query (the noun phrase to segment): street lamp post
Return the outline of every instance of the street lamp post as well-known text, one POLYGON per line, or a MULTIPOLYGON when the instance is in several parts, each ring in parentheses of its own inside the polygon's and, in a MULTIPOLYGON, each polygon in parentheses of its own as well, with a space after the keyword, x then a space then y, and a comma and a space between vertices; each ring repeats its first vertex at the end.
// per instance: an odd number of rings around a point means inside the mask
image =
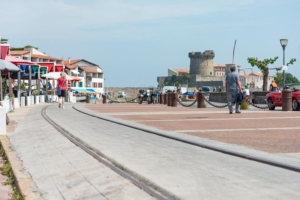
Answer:
MULTIPOLYGON (((280 42, 283 49, 283 67, 285 64, 285 49, 288 43, 288 39, 280 39, 280 42)), ((283 88, 285 88, 285 69, 283 69, 283 88)))

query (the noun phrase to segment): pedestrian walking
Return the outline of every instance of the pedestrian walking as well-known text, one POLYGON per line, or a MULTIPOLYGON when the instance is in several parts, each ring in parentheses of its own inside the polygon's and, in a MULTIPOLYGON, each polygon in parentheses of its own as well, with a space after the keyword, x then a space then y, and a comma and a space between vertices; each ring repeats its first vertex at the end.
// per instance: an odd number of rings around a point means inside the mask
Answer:
MULTIPOLYGON (((226 80, 225 87, 227 95, 227 101, 229 110, 229 114, 232 114, 233 110, 233 107, 232 102, 235 101, 236 97, 237 94, 241 91, 241 87, 238 74, 236 72, 235 74, 236 68, 235 66, 231 66, 230 69, 231 73, 230 73, 226 76, 226 80)), ((240 106, 239 103, 236 103, 235 108, 235 112, 237 113, 241 113, 239 109, 240 106)))
POLYGON ((61 75, 61 77, 57 79, 57 94, 59 98, 58 97, 59 104, 59 108, 60 108, 64 109, 65 107, 64 106, 64 102, 66 95, 67 83, 66 74, 65 72, 61 72, 60 77, 61 75))
POLYGON ((194 87, 193 96, 196 100, 196 96, 198 92, 196 91, 198 91, 197 87, 194 87))
POLYGON ((220 92, 222 92, 222 89, 220 85, 218 88, 219 93, 220 92))

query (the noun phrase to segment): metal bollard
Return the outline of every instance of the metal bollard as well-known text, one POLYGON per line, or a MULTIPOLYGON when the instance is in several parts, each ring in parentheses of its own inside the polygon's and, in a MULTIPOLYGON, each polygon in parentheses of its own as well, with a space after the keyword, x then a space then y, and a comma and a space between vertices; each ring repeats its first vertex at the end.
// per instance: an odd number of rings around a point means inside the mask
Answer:
POLYGON ((86 103, 90 103, 90 96, 88 95, 86 95, 86 103))
POLYGON ((162 100, 163 96, 162 94, 159 94, 159 104, 162 104, 163 102, 163 98, 162 100))
POLYGON ((292 111, 292 91, 289 89, 283 89, 282 92, 282 111, 292 111))
POLYGON ((203 108, 204 106, 204 92, 203 91, 199 91, 197 95, 197 108, 203 108))
POLYGON ((171 100, 172 98, 171 107, 177 107, 177 98, 178 94, 176 93, 172 93, 171 96, 172 96, 171 100))
POLYGON ((166 92, 164 95, 164 99, 163 104, 166 104, 167 106, 168 100, 168 94, 166 92))
POLYGON ((171 93, 170 91, 167 95, 168 97, 167 106, 171 106, 172 98, 171 97, 171 93))
POLYGON ((90 103, 90 96, 87 94, 85 98, 85 103, 90 103))
POLYGON ((106 104, 106 95, 104 95, 103 98, 103 104, 106 104))

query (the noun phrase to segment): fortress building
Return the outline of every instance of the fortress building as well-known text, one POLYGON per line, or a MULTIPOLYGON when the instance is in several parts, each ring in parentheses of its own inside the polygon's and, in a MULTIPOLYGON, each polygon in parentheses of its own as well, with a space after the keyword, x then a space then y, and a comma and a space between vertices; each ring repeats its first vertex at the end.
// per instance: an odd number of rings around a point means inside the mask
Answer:
POLYGON ((157 77, 158 87, 161 88, 165 85, 172 85, 176 82, 180 82, 186 84, 190 87, 199 86, 214 86, 218 87, 219 86, 223 87, 224 83, 224 79, 225 79, 223 70, 225 70, 225 67, 219 65, 217 69, 213 62, 215 55, 214 51, 210 50, 207 50, 203 52, 188 52, 188 56, 190 59, 190 70, 182 70, 178 71, 170 69, 168 71, 168 76, 162 77, 157 77), (182 80, 188 76, 188 80, 182 80), (216 73, 216 69, 218 70, 216 73))
POLYGON ((190 52, 188 55, 190 59, 190 75, 210 76, 214 76, 214 71, 213 58, 215 57, 215 53, 211 50, 206 50, 206 51, 202 53, 200 52, 190 52))

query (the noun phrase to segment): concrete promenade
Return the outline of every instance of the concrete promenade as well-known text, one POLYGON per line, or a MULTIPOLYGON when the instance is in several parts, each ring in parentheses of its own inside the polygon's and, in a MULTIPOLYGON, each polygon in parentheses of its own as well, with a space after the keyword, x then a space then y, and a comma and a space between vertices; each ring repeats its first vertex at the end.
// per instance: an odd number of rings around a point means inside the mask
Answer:
POLYGON ((96 104, 68 104, 65 109, 58 109, 56 104, 42 104, 34 107, 24 108, 23 113, 27 109, 26 117, 18 116, 19 121, 15 130, 7 134, 1 141, 5 141, 15 159, 10 159, 22 186, 22 192, 30 195, 34 199, 151 199, 153 198, 128 181, 105 167, 65 138, 47 122, 41 116, 41 109, 47 106, 46 114, 56 123, 109 160, 137 178, 155 186, 169 197, 181 199, 300 199, 300 173, 295 172, 247 160, 186 144, 94 118, 74 110, 72 106, 81 111, 97 116, 122 122, 139 127, 144 127, 186 139, 211 145, 300 167, 300 149, 299 112, 290 112, 251 110, 245 111, 241 114, 229 115, 227 109, 208 108, 204 109, 176 107, 172 108, 162 105, 114 104, 108 105, 96 104))

